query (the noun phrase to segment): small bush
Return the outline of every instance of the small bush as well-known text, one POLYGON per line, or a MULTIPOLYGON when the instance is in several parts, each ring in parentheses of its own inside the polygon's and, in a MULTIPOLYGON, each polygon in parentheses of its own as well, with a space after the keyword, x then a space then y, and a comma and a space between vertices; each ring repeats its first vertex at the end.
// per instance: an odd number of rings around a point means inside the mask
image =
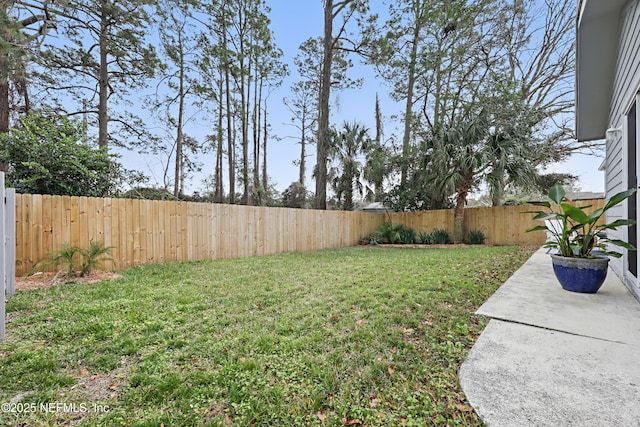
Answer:
POLYGON ((477 230, 473 230, 469 232, 468 240, 470 244, 475 245, 480 245, 485 243, 486 237, 482 231, 477 230))
POLYGON ((103 242, 94 241, 92 240, 89 245, 89 248, 85 250, 81 248, 80 252, 82 256, 81 271, 81 276, 88 276, 94 268, 101 267, 105 261, 114 261, 114 259, 107 256, 113 247, 105 247, 103 242))
POLYGON ((376 233, 380 238, 380 243, 385 243, 392 244, 399 243, 402 239, 402 234, 405 227, 401 224, 394 224, 390 221, 386 221, 383 225, 379 226, 376 233))
POLYGON ((31 274, 39 268, 45 270, 50 267, 57 267, 61 265, 64 265, 66 269, 66 277, 69 278, 75 277, 76 273, 75 265, 76 263, 76 259, 82 255, 82 249, 77 246, 73 246, 69 243, 63 243, 59 249, 52 251, 43 259, 37 262, 29 271, 27 275, 31 274))
POLYGON ((401 243, 406 244, 414 244, 416 241, 416 232, 411 228, 406 227, 402 229, 401 236, 401 243))
POLYGON ((60 248, 51 252, 43 259, 39 261, 29 270, 28 275, 39 269, 45 270, 50 267, 57 267, 61 265, 65 265, 67 278, 72 278, 76 276, 76 267, 78 260, 80 265, 80 277, 90 274, 91 270, 100 266, 106 261, 115 261, 107 256, 113 247, 105 247, 102 242, 90 241, 88 250, 86 249, 66 243, 62 244, 60 248))
POLYGON ((430 233, 432 242, 430 243, 435 244, 447 244, 451 243, 451 241, 450 236, 448 231, 443 229, 435 229, 430 233))
POLYGON ((421 232, 418 236, 418 240, 420 244, 432 244, 432 238, 430 233, 421 232))

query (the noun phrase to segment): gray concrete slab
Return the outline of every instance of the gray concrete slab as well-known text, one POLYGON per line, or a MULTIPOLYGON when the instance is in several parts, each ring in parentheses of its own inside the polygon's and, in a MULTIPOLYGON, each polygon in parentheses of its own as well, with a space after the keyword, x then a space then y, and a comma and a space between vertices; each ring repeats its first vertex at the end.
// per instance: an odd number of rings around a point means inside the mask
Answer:
POLYGON ((488 426, 640 426, 640 305, 611 270, 599 293, 588 295, 564 291, 554 277, 550 259, 545 250, 539 250, 476 312, 492 319, 472 349, 459 374, 462 387, 469 402, 488 426))
POLYGON ((487 426, 493 427, 552 426, 640 426, 640 384, 639 349, 634 346, 610 342, 512 323, 492 320, 482 334, 460 370, 460 380, 467 399, 487 426))
POLYGON ((640 346, 640 305, 634 298, 611 269, 603 286, 596 294, 580 294, 563 290, 554 276, 550 257, 543 248, 534 254, 487 302, 480 307, 476 314, 496 319, 525 324, 569 333, 640 346))

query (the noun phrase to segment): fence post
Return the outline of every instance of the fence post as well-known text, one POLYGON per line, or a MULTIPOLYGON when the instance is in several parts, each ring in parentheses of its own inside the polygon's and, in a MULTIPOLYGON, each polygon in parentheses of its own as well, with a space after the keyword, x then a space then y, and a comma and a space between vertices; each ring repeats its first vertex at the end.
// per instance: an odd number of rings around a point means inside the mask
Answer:
POLYGON ((5 228, 5 192, 4 185, 5 187, 4 173, 0 171, 0 248, 2 248, 2 253, 0 256, 0 280, 1 284, 0 301, 0 340, 4 340, 5 336, 5 322, 6 318, 5 311, 6 285, 6 274, 5 265, 6 251, 5 228))

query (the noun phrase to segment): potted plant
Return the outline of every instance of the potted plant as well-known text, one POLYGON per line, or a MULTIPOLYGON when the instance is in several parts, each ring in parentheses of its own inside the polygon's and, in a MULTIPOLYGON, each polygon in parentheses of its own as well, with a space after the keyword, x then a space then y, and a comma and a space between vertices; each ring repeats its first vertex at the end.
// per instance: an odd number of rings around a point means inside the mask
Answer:
POLYGON ((618 227, 634 225, 636 221, 628 219, 619 219, 609 223, 600 221, 606 211, 625 200, 636 192, 635 188, 614 195, 603 207, 588 214, 585 210, 591 206, 578 207, 565 199, 565 192, 561 185, 555 184, 549 191, 548 197, 550 201, 532 203, 538 206, 546 207, 549 211, 533 211, 525 212, 535 214, 534 220, 545 221, 545 225, 535 226, 526 232, 541 230, 547 231, 548 240, 543 247, 558 249, 557 254, 551 254, 554 272, 563 289, 574 292, 595 293, 603 284, 607 273, 609 256, 620 257, 621 253, 610 250, 609 243, 630 250, 635 250, 634 246, 624 241, 607 238, 606 230, 614 230, 618 227), (553 208, 551 202, 556 203, 553 208), (559 210, 553 210, 557 206, 559 210))

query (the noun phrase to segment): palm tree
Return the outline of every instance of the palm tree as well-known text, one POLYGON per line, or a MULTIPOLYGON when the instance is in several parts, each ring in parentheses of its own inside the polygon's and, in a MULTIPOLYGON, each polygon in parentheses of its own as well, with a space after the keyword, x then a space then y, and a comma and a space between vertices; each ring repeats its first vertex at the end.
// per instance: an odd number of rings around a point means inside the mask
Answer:
POLYGON ((514 132, 493 132, 488 136, 487 147, 490 164, 490 169, 485 178, 489 188, 492 200, 492 206, 502 206, 505 189, 509 184, 522 189, 529 189, 535 186, 538 174, 534 164, 531 160, 530 148, 527 144, 527 139, 514 132))
POLYGON ((461 243, 464 239, 464 210, 469 192, 485 180, 495 196, 502 191, 507 181, 521 186, 534 184, 536 175, 535 166, 529 162, 525 141, 517 131, 500 131, 496 129, 495 123, 484 110, 475 116, 462 120, 448 128, 435 133, 432 143, 432 163, 436 178, 434 182, 443 194, 455 194, 454 229, 454 243, 461 243))
POLYGON ((339 132, 334 131, 331 138, 330 157, 332 165, 329 171, 329 175, 332 188, 335 192, 338 199, 341 203, 342 209, 347 210, 353 210, 354 205, 353 201, 354 189, 362 196, 364 188, 360 178, 363 172, 363 166, 357 158, 367 152, 372 144, 371 140, 368 135, 368 130, 362 124, 345 122, 341 131, 339 132))
POLYGON ((469 192, 479 183, 479 178, 488 168, 490 164, 490 157, 486 148, 486 141, 489 134, 489 124, 486 113, 482 112, 476 116, 462 121, 447 128, 442 128, 435 133, 433 139, 433 165, 436 172, 435 184, 446 194, 455 194, 454 227, 453 239, 455 243, 462 243, 464 239, 464 210, 469 192))
POLYGON ((374 142, 365 153, 365 165, 363 171, 363 179, 371 185, 367 185, 367 193, 366 198, 371 201, 378 202, 382 202, 384 194, 383 191, 383 184, 384 180, 389 174, 390 168, 389 164, 390 152, 381 144, 374 142))

